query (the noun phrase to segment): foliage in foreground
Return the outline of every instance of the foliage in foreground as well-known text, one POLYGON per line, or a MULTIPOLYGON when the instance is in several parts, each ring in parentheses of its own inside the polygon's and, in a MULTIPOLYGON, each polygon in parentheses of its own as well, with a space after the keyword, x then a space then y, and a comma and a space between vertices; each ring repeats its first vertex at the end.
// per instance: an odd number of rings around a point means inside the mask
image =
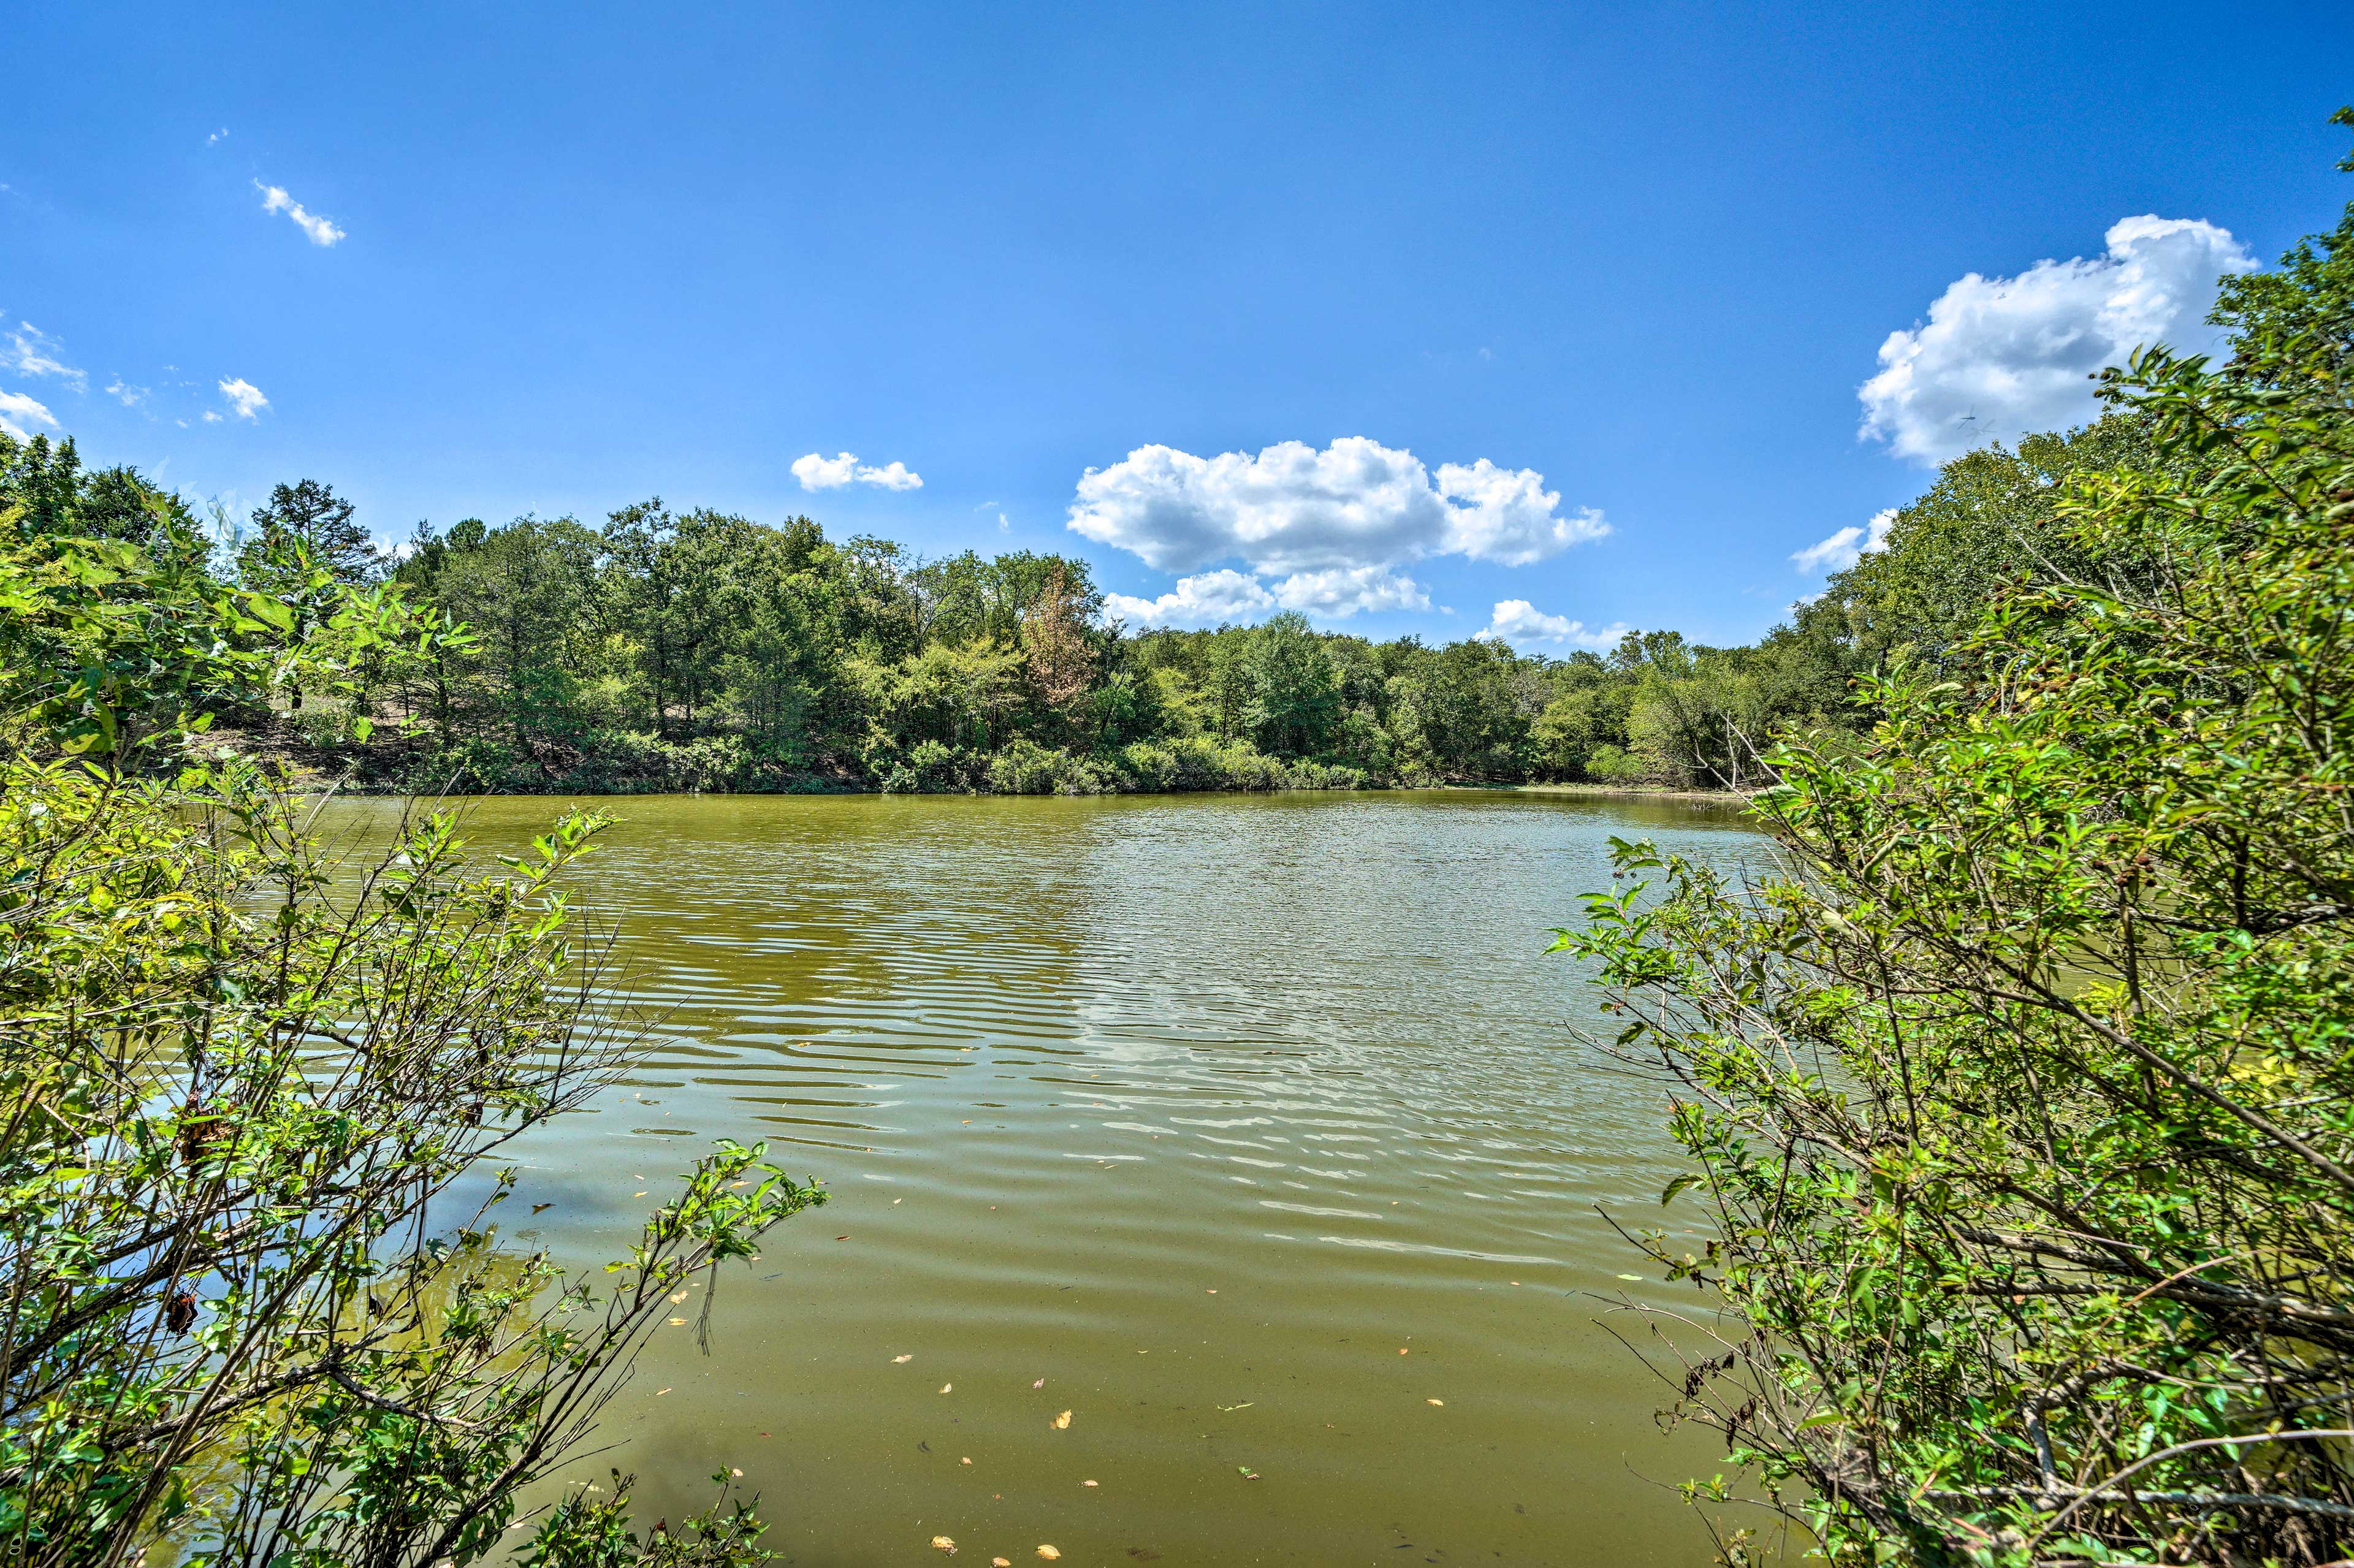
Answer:
POLYGON ((1760 808, 1787 858, 1755 885, 1622 845, 1621 871, 1665 878, 1590 898, 1588 925, 1561 943, 1600 960, 1621 1053, 1663 1064, 1680 1089, 1673 1120, 1714 1234, 1697 1255, 1663 1232, 1647 1238, 1657 1260, 1730 1308, 1712 1344, 1682 1343, 1677 1414, 1708 1424, 1835 1561, 1998 1564, 2078 1563, 2331 1563, 2354 1554, 2354 426, 2335 379, 2225 375, 2153 354, 2112 388, 2152 429, 2160 464, 2082 479, 2067 512, 2076 545, 2136 568, 2003 597, 1946 678, 1902 667, 1871 693, 1884 715, 1861 758, 1791 747, 1760 808))
POLYGON ((628 1041, 582 1022, 590 983, 556 878, 589 846, 598 821, 570 816, 496 873, 472 868, 448 816, 411 819, 372 864, 336 864, 299 806, 249 768, 197 754, 187 709, 260 697, 292 682, 343 691, 379 638, 429 647, 444 634, 387 594, 327 586, 299 551, 285 560, 321 611, 297 621, 174 565, 172 509, 154 505, 153 538, 55 531, 80 520, 0 508, 0 582, 12 657, 0 775, 0 1544, 9 1563, 457 1564, 526 1548, 550 1565, 758 1562, 758 1519, 728 1495, 680 1531, 632 1535, 615 1499, 571 1498, 526 1535, 514 1499, 582 1439, 676 1297, 821 1194, 763 1162, 761 1150, 722 1143, 597 1287, 501 1244, 491 1214, 508 1189, 485 1163, 518 1134, 595 1094, 627 1058, 628 1041))

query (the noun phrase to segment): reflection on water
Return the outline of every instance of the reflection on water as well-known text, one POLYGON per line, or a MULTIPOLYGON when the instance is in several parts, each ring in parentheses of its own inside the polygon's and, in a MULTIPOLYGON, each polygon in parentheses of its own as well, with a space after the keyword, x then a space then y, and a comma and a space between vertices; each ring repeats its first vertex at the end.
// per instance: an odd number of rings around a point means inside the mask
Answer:
MULTIPOLYGON (((530 1142, 519 1203, 553 1202, 535 1234, 569 1255, 613 1249, 696 1148, 719 1136, 767 1139, 787 1167, 825 1178, 834 1202, 779 1231, 755 1274, 724 1276, 715 1356, 698 1356, 685 1330, 660 1337, 578 1478, 634 1467, 650 1513, 679 1514, 723 1464, 763 1491, 777 1550, 799 1564, 918 1563, 941 1533, 982 1562, 1056 1544, 1067 1563, 1685 1563, 1707 1558, 1700 1524, 1663 1485, 1717 1467, 1708 1444, 1656 1431, 1661 1391, 1594 1321, 1636 1266, 1594 1211, 1625 1203, 1651 1224, 1666 1161, 1657 1087, 1610 1072, 1566 1036, 1591 1004, 1567 960, 1540 954, 1583 890, 1607 884, 1606 838, 1632 834, 1731 862, 1760 847, 1730 810, 1701 804, 1450 792, 1142 799, 632 799, 581 881, 583 900, 619 927, 636 998, 661 1015, 654 1051, 630 1083, 530 1142)), ((472 836, 502 845, 546 820, 553 802, 502 799, 470 807, 472 836)))

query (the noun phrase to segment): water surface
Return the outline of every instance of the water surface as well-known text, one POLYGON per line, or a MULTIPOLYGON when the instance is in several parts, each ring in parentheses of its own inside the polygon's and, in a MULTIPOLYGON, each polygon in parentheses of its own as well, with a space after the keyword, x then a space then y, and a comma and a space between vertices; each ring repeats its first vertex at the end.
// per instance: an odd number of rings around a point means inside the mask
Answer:
MULTIPOLYGON (((1596 1206, 1652 1224, 1667 1160, 1658 1086, 1615 1074, 1570 1035, 1594 1005, 1570 961, 1541 955, 1582 890, 1606 885, 1613 832, 1732 862, 1760 847, 1730 810, 1699 803, 1464 792, 1106 799, 632 798, 578 884, 583 902, 619 927, 637 996, 663 1015, 652 1054, 628 1084, 531 1140, 508 1224, 570 1256, 610 1255, 709 1139, 764 1139, 789 1169, 825 1178, 833 1201, 776 1232, 755 1272, 723 1277, 714 1356, 666 1329, 605 1425, 614 1449, 572 1467, 578 1479, 636 1469, 647 1517, 692 1508, 716 1467, 739 1466, 776 1524, 769 1542, 797 1564, 921 1563, 942 1533, 972 1563, 1056 1546, 1065 1563, 1704 1563, 1706 1535, 1669 1487, 1720 1465, 1704 1437, 1655 1427, 1664 1392, 1600 1326, 1608 1296, 1690 1304, 1649 1283, 1596 1206)), ((502 846, 545 823, 556 802, 505 798, 468 805, 472 836, 502 846)))

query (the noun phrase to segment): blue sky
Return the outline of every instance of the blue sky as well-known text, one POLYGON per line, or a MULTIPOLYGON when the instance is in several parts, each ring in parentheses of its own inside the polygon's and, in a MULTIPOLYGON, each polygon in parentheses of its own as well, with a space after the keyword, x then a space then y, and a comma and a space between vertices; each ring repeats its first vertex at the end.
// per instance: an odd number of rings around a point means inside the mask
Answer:
POLYGON ((2190 334, 2212 273, 2328 225, 2349 195, 2327 112, 2354 94, 2354 11, 2341 5, 1982 5, 482 7, 42 6, 11 17, 12 109, 0 145, 0 415, 241 511, 281 479, 326 479, 387 539, 424 519, 603 514, 645 495, 894 537, 926 554, 1017 546, 1084 553, 1134 621, 1307 607, 1323 625, 1448 639, 1491 626, 1549 652, 1626 623, 1726 642, 1755 636, 1931 477, 1925 463, 1966 433, 2072 418, 2084 367, 2145 329, 2190 334))

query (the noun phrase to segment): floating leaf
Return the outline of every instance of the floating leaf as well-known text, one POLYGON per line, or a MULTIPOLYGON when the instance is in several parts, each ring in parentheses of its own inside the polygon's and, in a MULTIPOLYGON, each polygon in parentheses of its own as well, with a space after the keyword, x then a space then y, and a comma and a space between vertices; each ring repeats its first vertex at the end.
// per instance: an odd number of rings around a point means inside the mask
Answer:
POLYGON ((1085 1488, 1096 1488, 1099 1485, 1096 1479, 1085 1479, 1082 1484, 1085 1488))
POLYGON ((672 1317, 669 1320, 670 1326, 684 1326, 687 1319, 682 1317, 672 1317))
POLYGON ((1052 1423, 1053 1429, 1061 1430, 1067 1429, 1072 1422, 1073 1411, 1066 1410, 1056 1414, 1052 1423))
POLYGON ((1044 1383, 1045 1379, 1042 1377, 1034 1382, 1033 1386, 1034 1390, 1042 1389, 1044 1383))
POLYGON ((1061 1554, 1058 1549, 1049 1544, 1043 1544, 1036 1548, 1036 1552, 1039 1557, 1049 1560, 1058 1560, 1061 1554))
POLYGON ((1260 1478, 1257 1472, 1246 1466, 1239 1465, 1236 1467, 1239 1476, 1247 1480, 1254 1480, 1260 1478))
POLYGON ((949 1394, 952 1390, 952 1383, 944 1383, 939 1392, 942 1394, 949 1394))
POLYGON ((912 1360, 912 1353, 906 1353, 893 1358, 894 1364, 903 1364, 912 1360))
POLYGON ((1433 1406, 1439 1406, 1443 1407, 1444 1401, 1437 1398, 1428 1398, 1426 1403, 1433 1406))
POLYGON ((1619 1273, 1617 1277, 1619 1280, 1637 1282, 1642 1282, 1643 1277, 1639 1275, 1629 1273, 1619 1273))
POLYGON ((931 1539, 930 1546, 936 1550, 950 1555, 955 1554, 958 1549, 952 1538, 946 1535, 937 1535, 931 1539))

